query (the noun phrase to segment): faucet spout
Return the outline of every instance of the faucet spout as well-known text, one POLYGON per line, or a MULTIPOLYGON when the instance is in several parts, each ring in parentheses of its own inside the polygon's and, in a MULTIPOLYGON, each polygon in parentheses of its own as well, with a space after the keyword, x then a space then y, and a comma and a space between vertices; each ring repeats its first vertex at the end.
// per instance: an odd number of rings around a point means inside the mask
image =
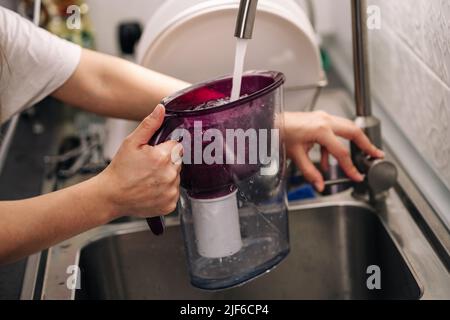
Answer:
POLYGON ((353 51, 353 57, 355 90, 356 122, 365 132, 373 143, 380 148, 382 147, 381 134, 381 126, 379 120, 372 115, 371 100, 371 93, 369 67, 368 40, 368 35, 366 22, 367 20, 367 0, 351 0, 352 17, 353 51))
POLYGON ((368 48, 368 38, 366 22, 367 20, 367 15, 366 11, 367 7, 367 0, 351 0, 353 33, 353 53, 354 65, 355 87, 355 94, 356 112, 358 117, 368 117, 372 116, 371 104, 370 87, 369 67, 368 48))
POLYGON ((240 0, 240 4, 239 8, 238 15, 236 22, 235 37, 242 39, 251 39, 253 34, 254 24, 256 15, 257 7, 258 0, 240 0))

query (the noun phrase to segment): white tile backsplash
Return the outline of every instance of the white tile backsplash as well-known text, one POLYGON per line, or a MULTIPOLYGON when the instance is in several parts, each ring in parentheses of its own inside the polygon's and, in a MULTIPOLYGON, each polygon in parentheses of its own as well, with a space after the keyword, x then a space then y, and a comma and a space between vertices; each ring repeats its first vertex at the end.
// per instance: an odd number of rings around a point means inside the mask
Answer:
POLYGON ((450 66, 450 18, 448 14, 450 6, 450 1, 432 0, 372 0, 368 2, 381 6, 383 20, 382 30, 370 32, 371 48, 372 84, 373 94, 402 129, 407 136, 430 164, 446 185, 450 189, 450 80, 449 76, 450 66))
POLYGON ((450 87, 450 1, 446 0, 369 0, 370 4, 378 5, 381 9, 383 21, 386 28, 390 29, 427 65, 450 87))
POLYGON ((401 41, 400 42, 394 32, 385 29, 381 31, 371 33, 372 81, 372 88, 373 94, 400 127, 438 174, 450 189, 450 145, 449 141, 450 133, 450 91, 441 79, 401 41))
MULTIPOLYGON (((450 0, 369 0, 369 4, 377 5, 381 8, 382 26, 381 30, 374 30, 369 32, 370 42, 371 76, 372 93, 376 100, 390 115, 450 190, 450 0)), ((333 41, 338 42, 333 47, 340 51, 338 56, 343 57, 341 62, 348 63, 351 71, 352 56, 349 0, 329 0, 328 4, 335 12, 336 33, 333 41)))

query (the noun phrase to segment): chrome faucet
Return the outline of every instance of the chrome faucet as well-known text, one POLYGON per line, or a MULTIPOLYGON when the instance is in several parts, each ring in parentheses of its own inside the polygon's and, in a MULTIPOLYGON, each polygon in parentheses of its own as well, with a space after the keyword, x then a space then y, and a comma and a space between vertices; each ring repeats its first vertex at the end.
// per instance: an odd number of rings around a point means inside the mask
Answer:
MULTIPOLYGON (((365 133, 374 145, 381 149, 382 147, 381 124, 380 120, 372 115, 370 83, 369 66, 368 41, 367 28, 366 24, 367 18, 367 0, 351 0, 353 44, 353 55, 356 115, 355 122, 365 133)), ((397 170, 394 164, 386 160, 378 159, 371 159, 366 156, 362 150, 353 143, 351 145, 352 160, 360 171, 366 174, 366 182, 356 185, 354 193, 356 197, 369 194, 371 202, 379 200, 383 198, 387 190, 394 186, 397 180, 397 170)))
MULTIPOLYGON (((355 122, 366 134, 375 146, 382 149, 381 121, 372 115, 369 73, 368 41, 366 24, 367 18, 366 10, 367 6, 367 0, 350 0, 352 11, 353 49, 355 89, 355 97, 356 115, 355 122)), ((355 186, 354 195, 359 198, 368 196, 371 202, 379 200, 383 198, 387 190, 395 185, 397 178, 397 170, 394 164, 386 160, 380 159, 371 159, 360 149, 356 145, 352 143, 351 147, 352 159, 359 170, 366 175, 365 181, 355 186)), ((253 32, 258 0, 240 0, 240 4, 236 24, 235 37, 243 39, 251 39, 253 32)))
POLYGON ((239 8, 235 31, 235 37, 243 39, 250 39, 252 38, 255 19, 256 15, 257 7, 258 0, 241 0, 239 8))
MULTIPOLYGON (((358 126, 362 128, 371 140, 373 144, 380 148, 382 147, 381 126, 379 119, 372 115, 370 81, 369 72, 368 41, 366 22, 367 16, 365 8, 367 8, 367 0, 351 0, 352 6, 353 51, 353 57, 355 90, 356 122, 358 126)), ((358 152, 355 148, 354 155, 356 156, 358 152)))

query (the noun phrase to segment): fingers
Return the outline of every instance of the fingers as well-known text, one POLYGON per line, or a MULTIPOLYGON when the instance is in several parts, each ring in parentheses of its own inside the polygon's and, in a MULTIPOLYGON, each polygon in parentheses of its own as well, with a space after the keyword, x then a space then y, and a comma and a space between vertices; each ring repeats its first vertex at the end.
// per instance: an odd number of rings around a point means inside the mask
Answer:
POLYGON ((176 163, 179 162, 183 154, 183 148, 182 144, 178 142, 173 140, 170 140, 153 147, 158 150, 164 155, 169 157, 172 163, 176 163))
POLYGON ((305 178, 309 181, 314 184, 315 188, 321 193, 324 189, 324 183, 322 175, 309 158, 304 148, 299 144, 291 153, 290 157, 294 161, 297 166, 302 172, 305 178))
POLYGON ((330 152, 336 159, 343 170, 350 179, 357 181, 363 181, 364 177, 362 176, 354 165, 350 156, 350 153, 346 147, 340 142, 331 129, 321 133, 318 138, 318 142, 330 152))
POLYGON ((177 143, 172 149, 171 154, 171 159, 172 163, 177 164, 181 164, 183 160, 183 146, 181 143, 177 143))
POLYGON ((328 150, 324 147, 321 147, 321 162, 320 160, 321 167, 324 172, 328 172, 330 167, 329 164, 329 154, 328 150))
POLYGON ((139 146, 146 145, 150 139, 162 125, 164 119, 165 111, 164 107, 162 105, 158 105, 150 115, 146 117, 129 137, 129 141, 131 141, 134 145, 139 146))
POLYGON ((384 152, 379 149, 374 145, 373 145, 369 139, 359 127, 352 121, 344 118, 336 117, 331 117, 331 125, 334 132, 338 135, 349 140, 353 141, 362 151, 371 156, 377 158, 382 158, 385 156, 384 152))
POLYGON ((171 174, 167 174, 169 177, 168 182, 169 184, 165 190, 161 200, 163 200, 163 204, 164 208, 162 214, 166 215, 172 212, 176 209, 177 203, 180 196, 180 175, 181 165, 176 165, 175 170, 172 167, 171 174))

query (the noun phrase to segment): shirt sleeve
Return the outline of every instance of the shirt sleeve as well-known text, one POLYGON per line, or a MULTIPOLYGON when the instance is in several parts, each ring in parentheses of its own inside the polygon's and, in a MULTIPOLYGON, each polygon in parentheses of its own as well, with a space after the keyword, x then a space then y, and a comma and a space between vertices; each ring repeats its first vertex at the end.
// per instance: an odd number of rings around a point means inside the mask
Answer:
POLYGON ((0 49, 3 53, 2 64, 2 72, 0 80, 0 97, 1 119, 6 120, 15 114, 38 102, 58 89, 73 74, 79 63, 81 55, 81 47, 56 36, 36 26, 12 11, 0 6, 0 49))

